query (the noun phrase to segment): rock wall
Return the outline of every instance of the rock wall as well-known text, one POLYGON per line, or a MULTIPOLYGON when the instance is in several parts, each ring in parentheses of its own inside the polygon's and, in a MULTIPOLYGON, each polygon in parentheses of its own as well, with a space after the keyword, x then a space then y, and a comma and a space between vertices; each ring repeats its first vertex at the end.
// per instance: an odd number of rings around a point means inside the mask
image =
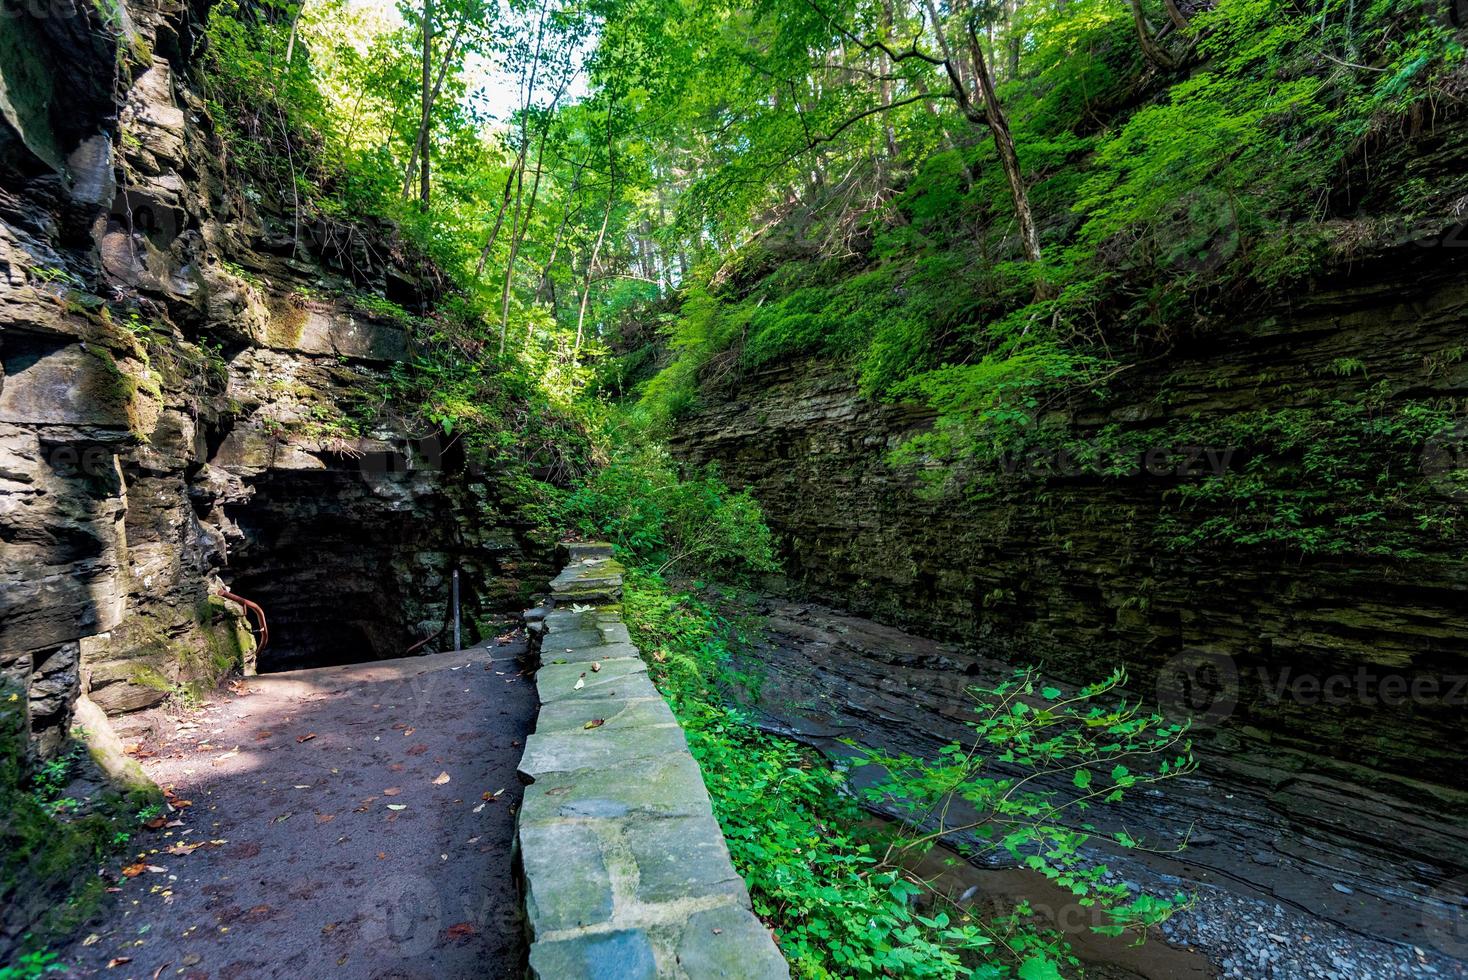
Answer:
MULTIPOLYGON (((916 634, 959 641, 970 650, 1014 665, 1035 663, 1070 682, 1092 682, 1123 663, 1139 696, 1197 716, 1205 771, 1262 798, 1272 815, 1255 826, 1263 835, 1276 819, 1315 841, 1355 840, 1355 813, 1369 812, 1374 861, 1409 860, 1423 891, 1468 869, 1468 775, 1457 762, 1468 712, 1468 575, 1459 538, 1421 535, 1423 557, 1310 558, 1246 547, 1177 549, 1158 535, 1185 478, 1175 474, 1113 478, 1082 471, 1017 481, 986 497, 925 494, 918 473, 887 463, 887 453, 933 424, 923 408, 865 401, 844 369, 807 359, 793 359, 747 375, 680 423, 674 444, 685 459, 717 462, 730 485, 751 488, 781 542, 789 576, 798 590, 916 634)), ((1460 350, 1468 315, 1468 251, 1407 249, 1320 286, 1270 315, 1240 320, 1121 375, 1108 400, 1068 407, 1070 426, 1081 435, 1111 424, 1146 434, 1185 414, 1221 420, 1265 406, 1299 406, 1357 399, 1365 386, 1385 381, 1393 399, 1416 398, 1458 404, 1468 386, 1468 367, 1442 353, 1460 350), (1349 378, 1326 369, 1343 361, 1361 364, 1349 378)), ((961 663, 948 689, 956 711, 963 706, 961 663)), ((1434 480, 1429 466, 1410 479, 1434 480)))
POLYGON ((27 721, 40 754, 56 750, 69 728, 70 705, 83 691, 111 714, 150 706, 181 686, 205 686, 249 658, 255 640, 239 606, 216 596, 225 585, 272 611, 276 665, 398 655, 443 624, 451 569, 462 569, 468 638, 497 610, 515 609, 550 576, 549 553, 507 504, 497 478, 415 442, 390 412, 373 412, 388 370, 412 348, 411 317, 432 300, 431 271, 405 258, 390 228, 332 223, 272 212, 228 170, 198 83, 203 6, 139 0, 105 20, 88 2, 59 2, 7 13, 0 39, 0 615, 0 673, 28 688, 27 721))

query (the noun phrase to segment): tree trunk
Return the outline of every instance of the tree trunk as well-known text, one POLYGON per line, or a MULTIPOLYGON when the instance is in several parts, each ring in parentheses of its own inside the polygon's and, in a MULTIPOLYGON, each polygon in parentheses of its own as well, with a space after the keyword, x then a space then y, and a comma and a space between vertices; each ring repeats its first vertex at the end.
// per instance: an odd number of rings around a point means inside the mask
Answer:
MULTIPOLYGON (((983 103, 982 113, 975 107, 968 91, 963 85, 962 76, 936 13, 935 0, 925 0, 934 20, 941 48, 945 54, 944 67, 948 75, 951 90, 961 111, 973 123, 988 126, 1011 191, 1024 252, 1029 261, 1039 263, 1042 257, 1037 227, 1034 220, 1007 117, 997 97, 988 64, 975 26, 971 20, 967 26, 972 71, 983 103)), ((1044 296, 1049 294, 1048 286, 1039 281, 1036 288, 1037 295, 1044 296)))
POLYGON ((1176 0, 1163 0, 1165 9, 1170 19, 1178 31, 1185 33, 1190 29, 1190 22, 1177 5, 1176 0))
POLYGON ((456 53, 465 20, 461 18, 457 23, 446 54, 440 61, 439 68, 429 98, 428 110, 421 115, 420 123, 404 178, 403 195, 405 200, 409 197, 413 180, 420 158, 428 151, 429 125, 432 108, 436 103, 448 69, 456 53))
POLYGON ((422 66, 421 97, 422 101, 420 127, 421 136, 420 141, 420 201, 422 209, 427 212, 430 200, 430 153, 426 151, 432 103, 432 25, 434 0, 424 0, 422 34, 422 66))
POLYGON ((298 27, 306 5, 306 0, 302 0, 292 20, 285 59, 287 71, 293 61, 293 53, 298 34, 298 27))
POLYGON ((974 71, 984 100, 984 109, 999 157, 1011 189, 1025 254, 1031 262, 1041 261, 1041 252, 1037 229, 1030 206, 1013 138, 1006 115, 997 97, 991 74, 976 36, 971 34, 975 60, 974 71))
POLYGON ((1175 70, 1179 63, 1158 43, 1147 21, 1139 0, 1129 0, 1132 17, 1138 36, 1141 49, 1145 57, 1159 68, 1165 71, 1175 70))
POLYGON ((583 342, 584 332, 584 323, 593 273, 596 266, 614 205, 615 184, 614 180, 608 192, 608 199, 603 220, 590 257, 585 268, 573 355, 573 363, 579 362, 579 352, 583 342))
POLYGON ((481 251, 475 274, 476 279, 482 276, 488 258, 497 239, 513 190, 516 177, 524 163, 526 147, 522 145, 520 151, 512 165, 511 171, 507 176, 500 205, 495 222, 481 251))

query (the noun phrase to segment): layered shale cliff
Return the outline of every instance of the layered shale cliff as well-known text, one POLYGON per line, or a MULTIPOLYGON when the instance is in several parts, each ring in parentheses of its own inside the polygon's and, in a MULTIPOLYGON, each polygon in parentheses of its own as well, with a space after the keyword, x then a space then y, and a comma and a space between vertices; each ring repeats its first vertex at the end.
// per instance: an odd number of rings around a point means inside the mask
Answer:
POLYGON ((247 185, 232 165, 200 93, 204 7, 146 1, 115 9, 79 2, 6 15, 0 45, 0 525, 0 675, 25 692, 26 722, 40 756, 62 745, 79 694, 114 713, 148 707, 176 690, 206 687, 230 669, 268 669, 398 656, 426 637, 425 650, 443 648, 452 571, 460 570, 466 636, 548 578, 548 556, 504 499, 499 477, 410 434, 415 423, 394 414, 388 379, 394 364, 410 357, 415 321, 434 299, 436 276, 383 225, 312 218, 247 185), (260 625, 222 591, 258 602, 269 618, 270 644, 255 656, 260 625))
MULTIPOLYGON (((933 414, 920 406, 863 399, 847 369, 814 359, 793 359, 744 374, 679 423, 674 444, 689 461, 716 462, 731 486, 751 488, 781 540, 789 577, 808 596, 1011 665, 1040 664, 1053 676, 1083 684, 1125 664, 1137 694, 1198 720, 1204 774, 1219 787, 1193 849, 1200 864, 1249 887, 1393 939, 1411 938, 1468 865, 1468 779, 1458 763, 1468 708, 1468 578, 1457 536, 1422 532, 1409 516, 1387 516, 1414 547, 1376 550, 1363 525, 1360 551, 1325 556, 1186 533, 1236 506, 1182 493, 1222 470, 1262 481, 1288 465, 1311 487, 1310 445, 1269 454, 1268 435, 1241 446, 1229 436, 1289 412, 1342 413, 1338 435, 1380 427, 1425 403, 1456 411, 1468 383, 1460 351, 1468 314, 1468 250, 1408 246, 1323 282, 1270 313, 1244 317, 1119 374, 1105 400, 1077 399, 1053 416, 1078 446, 1103 441, 1138 450, 1134 466, 1107 473, 1077 454, 1042 453, 975 465, 964 486, 933 492, 919 468, 892 462, 889 453, 933 426, 933 414), (1220 441, 1179 445, 1179 431, 1216 433, 1220 441), (1220 830, 1234 854, 1218 855, 1220 830)), ((824 704, 859 739, 893 726, 920 733, 965 710, 964 685, 981 671, 962 656, 908 656, 904 647, 848 645, 844 628, 826 639, 844 654, 817 658, 812 669, 827 677, 848 672, 824 704), (880 711, 856 693, 875 684, 886 691, 880 711)), ((1372 479, 1389 476, 1451 518, 1458 501, 1459 427, 1402 461, 1382 459, 1372 479)), ((1190 808, 1150 801, 1154 813, 1192 820, 1190 808)), ((1319 493, 1345 492, 1319 475, 1319 493)))

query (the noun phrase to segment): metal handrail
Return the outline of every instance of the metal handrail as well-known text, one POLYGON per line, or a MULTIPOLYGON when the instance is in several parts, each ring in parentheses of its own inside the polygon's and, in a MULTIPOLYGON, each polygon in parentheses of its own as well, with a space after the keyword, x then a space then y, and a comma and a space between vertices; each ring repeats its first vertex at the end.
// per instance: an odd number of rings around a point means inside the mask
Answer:
POLYGON ((225 599, 236 602, 255 614, 259 622, 259 638, 256 649, 257 653, 265 648, 269 640, 268 624, 263 608, 254 602, 225 589, 221 589, 218 595, 225 599))

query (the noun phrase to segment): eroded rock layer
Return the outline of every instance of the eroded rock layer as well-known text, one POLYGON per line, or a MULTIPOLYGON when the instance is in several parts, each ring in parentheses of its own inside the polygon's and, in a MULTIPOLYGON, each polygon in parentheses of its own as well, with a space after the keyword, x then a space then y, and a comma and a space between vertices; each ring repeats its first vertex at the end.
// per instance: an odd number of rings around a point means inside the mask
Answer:
POLYGON ((434 298, 433 274, 406 255, 389 228, 276 213, 234 173, 199 92, 202 8, 142 0, 105 22, 86 2, 6 18, 0 50, 0 543, 0 673, 27 689, 29 727, 42 755, 58 747, 68 730, 71 702, 84 690, 110 714, 147 707, 182 686, 204 684, 252 659, 256 624, 218 593, 225 587, 265 607, 273 636, 259 663, 262 669, 397 656, 428 636, 424 650, 443 649, 452 569, 461 571, 464 633, 470 643, 495 610, 515 608, 549 576, 548 550, 537 546, 505 501, 496 478, 416 440, 385 406, 389 370, 412 350, 412 317, 434 298))
MULTIPOLYGON (((748 374, 681 423, 675 443, 685 459, 716 462, 731 486, 751 488, 781 540, 790 576, 806 593, 920 635, 959 643, 936 660, 863 645, 861 658, 816 656, 816 667, 860 689, 892 683, 896 686, 850 713, 917 730, 967 707, 962 691, 971 654, 1011 665, 1042 663, 1051 676, 1085 684, 1124 663, 1136 693, 1198 717, 1205 774, 1248 803, 1213 814, 1244 863, 1226 872, 1282 898, 1293 889, 1304 905, 1325 910, 1338 885, 1376 891, 1384 905, 1349 918, 1349 924, 1403 940, 1422 901, 1468 870, 1468 776, 1460 764, 1463 726, 1468 719, 1468 573, 1455 544, 1427 545, 1419 556, 1310 558, 1244 547, 1180 548, 1161 531, 1177 514, 1178 473, 1115 478, 1081 470, 1004 483, 984 496, 924 494, 917 470, 888 463, 888 453, 932 425, 932 414, 912 405, 875 403, 862 397, 847 370, 811 359, 794 359, 748 374), (1283 847, 1298 860, 1288 877, 1263 872, 1272 851, 1283 847), (914 665, 937 677, 914 690, 905 683, 914 665)), ((1107 401, 1064 408, 1064 421, 1079 439, 1111 425, 1144 437, 1183 417, 1224 420, 1267 407, 1321 406, 1360 398, 1361 373, 1390 393, 1382 411, 1407 398, 1451 404, 1468 386, 1468 367, 1455 358, 1468 317, 1468 254, 1408 248, 1264 316, 1238 322, 1117 376, 1107 401), (1330 370, 1350 363, 1352 378, 1330 370)), ((1432 468, 1415 460, 1411 479, 1433 480, 1432 468)))

